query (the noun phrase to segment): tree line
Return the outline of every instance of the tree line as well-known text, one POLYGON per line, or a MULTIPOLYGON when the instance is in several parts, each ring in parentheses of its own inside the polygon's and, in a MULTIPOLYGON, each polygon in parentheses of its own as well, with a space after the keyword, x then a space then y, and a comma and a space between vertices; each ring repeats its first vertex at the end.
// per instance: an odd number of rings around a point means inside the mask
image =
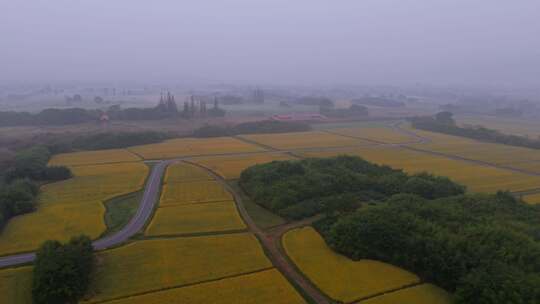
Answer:
POLYGON ((225 110, 219 107, 217 100, 212 108, 206 109, 206 106, 199 109, 195 107, 194 103, 184 103, 184 110, 178 110, 175 103, 167 105, 159 104, 158 106, 149 108, 122 108, 118 105, 112 106, 105 110, 76 108, 60 109, 53 108, 45 109, 37 113, 6 111, 0 111, 0 127, 11 126, 16 126, 67 125, 101 121, 100 120, 105 114, 108 119, 133 121, 144 120, 157 120, 171 118, 183 118, 187 119, 195 117, 221 117, 226 114, 225 110), (200 109, 204 113, 199 114, 200 109))
POLYGON ((454 120, 451 112, 441 112, 434 116, 416 117, 410 119, 413 127, 418 129, 441 133, 469 138, 481 141, 488 142, 498 143, 507 145, 518 146, 535 149, 540 149, 540 139, 535 139, 524 136, 505 134, 497 130, 487 128, 482 126, 468 127, 462 127, 457 125, 454 120))
POLYGON ((290 219, 299 219, 317 214, 326 214, 324 218, 313 224, 330 247, 353 260, 374 259, 390 263, 416 273, 425 281, 434 283, 453 293, 457 304, 540 303, 540 207, 529 205, 504 192, 493 195, 485 194, 465 194, 465 187, 455 183, 449 179, 424 173, 409 175, 385 166, 380 166, 352 156, 340 156, 326 159, 308 159, 297 161, 277 161, 248 168, 241 174, 240 183, 242 187, 255 202, 280 215, 290 219))

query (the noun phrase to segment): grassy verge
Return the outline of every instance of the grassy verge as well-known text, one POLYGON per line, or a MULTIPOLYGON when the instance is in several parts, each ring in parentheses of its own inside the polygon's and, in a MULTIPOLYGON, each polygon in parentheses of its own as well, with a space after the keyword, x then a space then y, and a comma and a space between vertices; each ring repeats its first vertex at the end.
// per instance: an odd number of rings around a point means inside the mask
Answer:
POLYGON ((130 220, 136 213, 143 194, 143 190, 135 192, 126 195, 114 198, 106 202, 105 206, 106 206, 105 222, 107 227, 107 234, 113 233, 118 231, 122 229, 130 220))
POLYGON ((241 196, 244 205, 246 209, 250 216, 254 221, 260 228, 264 229, 279 225, 286 223, 286 220, 275 214, 258 205, 251 200, 243 191, 239 185, 237 181, 228 181, 228 182, 235 192, 241 196))

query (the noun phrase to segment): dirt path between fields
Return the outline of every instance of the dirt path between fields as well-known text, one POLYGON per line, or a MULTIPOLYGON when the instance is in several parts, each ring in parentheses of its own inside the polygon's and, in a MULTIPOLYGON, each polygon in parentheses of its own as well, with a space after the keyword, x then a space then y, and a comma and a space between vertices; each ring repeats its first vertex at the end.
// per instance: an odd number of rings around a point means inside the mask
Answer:
POLYGON ((297 269, 287 258, 281 246, 281 238, 282 234, 291 229, 307 225, 318 219, 318 217, 311 218, 298 222, 281 225, 273 228, 266 232, 259 228, 253 220, 243 205, 242 198, 223 178, 211 170, 196 163, 185 161, 206 170, 210 174, 226 189, 233 195, 237 208, 240 214, 251 232, 255 234, 260 241, 269 258, 274 266, 287 278, 315 303, 320 304, 329 304, 333 302, 321 292, 305 277, 297 269))

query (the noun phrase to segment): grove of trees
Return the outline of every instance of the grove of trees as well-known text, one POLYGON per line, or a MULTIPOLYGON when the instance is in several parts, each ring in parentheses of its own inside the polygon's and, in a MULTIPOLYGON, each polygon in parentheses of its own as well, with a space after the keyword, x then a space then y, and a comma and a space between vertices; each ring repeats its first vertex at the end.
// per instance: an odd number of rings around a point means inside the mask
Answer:
POLYGON ((63 244, 57 241, 46 241, 41 245, 36 254, 36 259, 34 263, 32 289, 32 293, 33 303, 37 304, 68 303, 76 303, 87 291, 95 264, 94 250, 90 238, 86 236, 83 235, 73 238, 67 243, 63 244))
POLYGON ((493 194, 466 194, 464 187, 446 178, 423 173, 411 175, 383 166, 375 165, 357 157, 340 156, 326 159, 307 159, 296 161, 277 161, 248 168, 241 174, 240 185, 256 203, 288 219, 299 219, 317 214, 325 214, 325 218, 313 223, 330 247, 353 260, 364 259, 375 259, 396 265, 418 274, 423 280, 434 283, 453 293, 457 304, 540 303, 540 206, 529 205, 504 192, 493 194))

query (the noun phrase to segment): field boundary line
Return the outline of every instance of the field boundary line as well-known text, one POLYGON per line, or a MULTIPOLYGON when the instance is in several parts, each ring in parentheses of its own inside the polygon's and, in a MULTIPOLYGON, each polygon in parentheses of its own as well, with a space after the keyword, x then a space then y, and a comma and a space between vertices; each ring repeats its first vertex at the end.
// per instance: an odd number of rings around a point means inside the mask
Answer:
POLYGON ((243 276, 268 271, 276 268, 272 266, 270 267, 266 267, 256 270, 230 275, 225 276, 213 279, 206 280, 190 283, 183 284, 157 289, 132 294, 124 296, 117 297, 93 302, 87 302, 90 304, 106 303, 118 300, 131 298, 149 294, 187 287, 194 286, 207 283, 215 282, 243 276))
POLYGON ((411 288, 425 284, 426 283, 422 281, 410 284, 397 288, 392 289, 374 294, 369 296, 366 296, 346 303, 349 304, 361 304, 361 302, 371 299, 379 297, 384 295, 393 293, 411 288))
POLYGON ((277 151, 280 150, 276 148, 271 146, 260 143, 254 140, 248 139, 244 137, 241 136, 243 135, 235 135, 231 137, 238 139, 243 142, 257 146, 261 148, 263 148, 270 151, 277 151))
POLYGON ((235 229, 219 231, 198 232, 190 233, 165 234, 157 235, 145 235, 143 240, 162 239, 169 239, 186 238, 195 237, 218 236, 223 235, 240 234, 251 233, 247 227, 243 229, 235 229))

